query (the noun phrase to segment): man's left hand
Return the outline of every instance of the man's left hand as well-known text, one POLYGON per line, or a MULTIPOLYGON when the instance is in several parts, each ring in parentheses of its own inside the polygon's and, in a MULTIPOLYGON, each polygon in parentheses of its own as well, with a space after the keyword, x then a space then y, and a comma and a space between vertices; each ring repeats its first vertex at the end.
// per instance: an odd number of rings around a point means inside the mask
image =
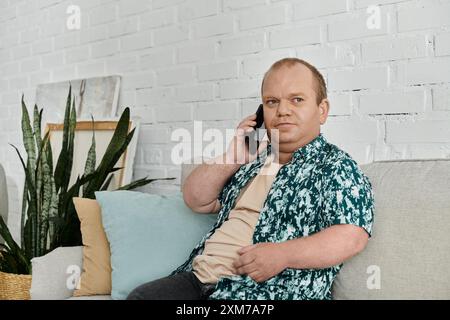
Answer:
POLYGON ((239 258, 232 264, 236 269, 236 274, 248 274, 251 278, 257 282, 263 282, 282 272, 287 266, 286 256, 279 243, 265 242, 267 243, 260 243, 244 247, 238 250, 239 258))

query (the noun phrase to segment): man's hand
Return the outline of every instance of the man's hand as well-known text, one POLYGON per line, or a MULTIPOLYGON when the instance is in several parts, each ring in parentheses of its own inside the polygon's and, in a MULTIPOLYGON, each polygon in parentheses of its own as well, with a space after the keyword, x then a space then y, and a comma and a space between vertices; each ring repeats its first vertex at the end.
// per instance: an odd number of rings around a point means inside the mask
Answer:
POLYGON ((265 243, 260 243, 244 247, 237 251, 240 256, 233 264, 236 269, 236 274, 247 274, 254 280, 257 282, 263 282, 282 272, 287 266, 287 259, 279 243, 273 243, 267 242, 265 243))
POLYGON ((225 157, 225 161, 229 164, 233 164, 237 163, 242 165, 251 162, 256 159, 257 155, 261 153, 268 146, 268 142, 265 138, 260 144, 256 154, 250 154, 248 146, 245 142, 245 138, 247 134, 255 130, 255 129, 252 127, 256 125, 256 114, 252 114, 241 121, 238 126, 236 130, 235 135, 233 139, 228 147, 225 157))

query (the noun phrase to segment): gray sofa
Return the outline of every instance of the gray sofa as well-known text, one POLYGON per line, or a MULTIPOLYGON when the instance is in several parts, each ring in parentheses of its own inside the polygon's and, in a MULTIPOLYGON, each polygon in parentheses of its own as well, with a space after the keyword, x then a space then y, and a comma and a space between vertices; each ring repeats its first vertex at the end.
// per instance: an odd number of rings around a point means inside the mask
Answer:
MULTIPOLYGON (((333 299, 450 299, 450 276, 447 272, 450 268, 450 159, 434 159, 432 160, 413 160, 381 161, 361 166, 372 182, 376 208, 373 235, 366 248, 362 253, 346 262, 335 280, 332 291, 333 299)), ((33 259, 33 276, 31 292, 32 299, 65 299, 70 298, 72 291, 66 287, 67 279, 71 276, 67 272, 69 265, 76 265, 81 267, 82 259, 81 247, 58 248, 46 256, 33 259)), ((194 167, 191 165, 184 165, 182 171, 182 181, 194 167)), ((75 298, 78 299, 109 299, 109 296, 75 298)))

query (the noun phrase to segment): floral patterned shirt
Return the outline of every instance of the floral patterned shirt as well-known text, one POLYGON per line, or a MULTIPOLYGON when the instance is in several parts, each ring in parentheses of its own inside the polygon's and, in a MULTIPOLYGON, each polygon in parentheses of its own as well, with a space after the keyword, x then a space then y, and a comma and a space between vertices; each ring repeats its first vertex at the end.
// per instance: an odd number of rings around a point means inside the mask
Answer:
MULTIPOLYGON (((371 183, 349 154, 327 141, 321 132, 316 138, 294 152, 292 159, 279 170, 265 201, 253 234, 253 243, 271 242, 276 243, 312 235, 335 224, 351 224, 362 227, 371 237, 374 211, 374 203, 371 183)), ((332 284, 342 264, 322 269, 299 269, 287 268, 275 276, 259 284, 247 275, 235 275, 220 278, 209 299, 251 300, 279 300, 332 299, 331 290, 332 284)), ((271 149, 271 145, 253 162, 242 166, 228 181, 219 195, 219 200, 222 206, 215 224, 192 251, 187 261, 173 271, 171 275, 184 271, 192 271, 192 262, 194 257, 203 251, 205 242, 228 217, 242 188, 258 173, 271 149)))

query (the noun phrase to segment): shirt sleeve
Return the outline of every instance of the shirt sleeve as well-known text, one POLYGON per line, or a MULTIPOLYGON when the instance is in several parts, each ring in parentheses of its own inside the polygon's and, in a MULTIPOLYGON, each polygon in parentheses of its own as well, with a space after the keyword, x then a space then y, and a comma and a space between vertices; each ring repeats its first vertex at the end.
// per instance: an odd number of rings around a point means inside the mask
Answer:
POLYGON ((323 216, 325 227, 341 224, 352 224, 363 228, 371 238, 374 212, 374 202, 371 183, 367 177, 353 160, 348 158, 345 158, 336 162, 325 187, 323 209, 323 216))

